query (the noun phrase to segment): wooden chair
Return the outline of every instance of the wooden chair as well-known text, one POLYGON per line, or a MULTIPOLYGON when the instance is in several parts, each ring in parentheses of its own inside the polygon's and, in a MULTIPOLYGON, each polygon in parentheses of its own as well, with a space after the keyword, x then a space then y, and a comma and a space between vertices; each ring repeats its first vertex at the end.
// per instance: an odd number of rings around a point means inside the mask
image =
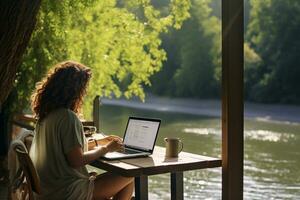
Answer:
POLYGON ((20 198, 25 200, 29 199, 30 200, 34 200, 34 197, 33 192, 40 194, 41 192, 40 181, 31 159, 28 154, 28 153, 23 150, 16 148, 15 150, 18 158, 21 172, 20 179, 21 183, 20 187, 22 191, 21 192, 20 198))

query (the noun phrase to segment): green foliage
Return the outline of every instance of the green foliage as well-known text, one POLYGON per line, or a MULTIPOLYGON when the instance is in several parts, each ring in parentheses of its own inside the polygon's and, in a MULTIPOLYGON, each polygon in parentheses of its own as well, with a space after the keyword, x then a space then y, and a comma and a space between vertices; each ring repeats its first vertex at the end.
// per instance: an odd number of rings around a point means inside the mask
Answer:
POLYGON ((191 18, 185 21, 181 29, 177 31, 175 30, 164 36, 163 45, 167 52, 168 59, 164 64, 164 68, 153 78, 153 89, 156 93, 173 95, 177 96, 208 97, 216 96, 218 93, 218 81, 220 77, 220 49, 221 35, 220 30, 221 26, 220 21, 217 17, 212 16, 212 10, 210 7, 211 0, 193 0, 191 10, 191 18))
MULTIPOLYGON (((15 85, 18 93, 15 105, 18 110, 28 107, 29 98, 35 84, 45 74, 49 67, 63 60, 70 59, 79 61, 92 68, 93 74, 85 104, 86 117, 90 110, 92 100, 95 95, 119 97, 123 95, 127 98, 134 96, 144 99, 144 87, 148 86, 151 92, 164 95, 195 97, 214 97, 218 96, 221 73, 221 36, 220 11, 221 1, 201 0, 130 0, 91 0, 87 1, 79 0, 73 1, 45 0, 42 4, 36 29, 33 35, 22 65, 19 69, 15 85)), ((281 102, 300 103, 300 89, 298 85, 300 41, 300 1, 288 0, 245 0, 245 24, 247 28, 245 48, 245 96, 247 100, 266 102, 281 102)))
POLYGON ((266 1, 251 0, 251 11, 249 29, 247 34, 247 38, 251 46, 260 56, 262 60, 257 68, 254 78, 256 82, 251 89, 250 93, 250 99, 257 101, 269 102, 296 103, 300 103, 300 97, 299 78, 300 70, 299 66, 300 60, 299 54, 300 50, 300 1, 290 0, 264 0, 266 1))
POLYGON ((257 53, 252 49, 250 47, 248 43, 245 43, 244 46, 244 81, 245 95, 245 99, 250 99, 252 95, 252 89, 253 87, 256 83, 257 79, 256 79, 259 74, 259 66, 261 62, 261 59, 257 53))
POLYGON ((150 0, 143 0, 117 1, 109 0, 77 1, 63 0, 65 1, 55 1, 45 0, 42 4, 38 19, 38 25, 33 35, 22 65, 19 70, 16 85, 19 95, 18 108, 23 108, 27 104, 35 83, 40 80, 47 70, 54 64, 63 60, 70 59, 79 61, 92 68, 93 76, 89 86, 88 94, 85 103, 86 110, 90 111, 92 99, 95 95, 111 97, 113 95, 119 98, 123 93, 126 98, 137 96, 144 100, 144 85, 151 85, 149 77, 161 69, 162 63, 166 58, 166 52, 160 47, 161 43, 159 36, 162 32, 167 32, 168 28, 172 27, 179 28, 184 20, 189 16, 188 12, 190 5, 189 0, 181 0, 171 1, 168 5, 168 10, 162 16, 161 12, 152 5, 150 0))
MULTIPOLYGON (((268 0, 264 1, 252 0, 244 0, 245 12, 245 21, 246 41, 244 45, 244 50, 245 66, 244 64, 245 96, 246 100, 269 103, 300 103, 300 91, 298 77, 300 73, 300 68, 298 67, 300 60, 300 1, 268 0)), ((163 45, 167 53, 168 60, 164 62, 164 69, 154 76, 151 91, 158 94, 178 96, 195 97, 216 97, 217 95, 221 74, 220 62, 221 56, 219 51, 221 47, 220 40, 221 35, 220 30, 220 11, 221 1, 208 1, 192 0, 191 18, 185 21, 181 30, 173 30, 169 33, 163 36, 163 45)))

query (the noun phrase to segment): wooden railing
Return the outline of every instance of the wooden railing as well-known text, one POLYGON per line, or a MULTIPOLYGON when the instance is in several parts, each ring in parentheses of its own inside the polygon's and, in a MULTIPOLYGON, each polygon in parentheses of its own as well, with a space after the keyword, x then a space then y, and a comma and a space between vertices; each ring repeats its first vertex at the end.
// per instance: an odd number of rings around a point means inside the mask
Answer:
MULTIPOLYGON (((29 130, 34 130, 34 125, 35 127, 36 120, 33 115, 27 114, 18 114, 13 117, 12 122, 13 126, 15 126, 28 129, 29 130)), ((93 102, 93 116, 91 121, 82 119, 81 121, 83 124, 83 126, 96 126, 96 127, 98 131, 100 127, 99 116, 100 100, 100 96, 96 96, 93 102)), ((13 127, 13 131, 12 136, 16 135, 17 134, 15 129, 13 127)))
POLYGON ((15 115, 12 121, 12 124, 20 127, 25 128, 29 130, 34 130, 34 123, 36 122, 35 118, 31 115, 27 115, 17 114, 19 115, 15 115))

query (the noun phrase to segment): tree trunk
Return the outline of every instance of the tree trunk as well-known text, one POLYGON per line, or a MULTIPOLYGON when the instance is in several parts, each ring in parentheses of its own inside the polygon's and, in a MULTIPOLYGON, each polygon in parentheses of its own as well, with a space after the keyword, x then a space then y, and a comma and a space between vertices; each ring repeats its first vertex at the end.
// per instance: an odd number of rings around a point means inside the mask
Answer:
POLYGON ((11 90, 12 90, 18 66, 21 64, 22 58, 28 44, 36 23, 36 18, 42 0, 1 0, 0 3, 0 147, 0 155, 6 155, 8 147, 8 137, 9 121, 11 114, 10 108, 11 102, 7 98, 11 90))
POLYGON ((16 76, 17 68, 21 63, 23 55, 29 42, 31 34, 34 29, 36 22, 36 17, 42 0, 1 0, 0 3, 0 70, 0 111, 3 104, 11 90, 16 76))
POLYGON ((6 100, 3 104, 2 110, 0 110, 0 157, 5 157, 7 154, 9 145, 11 138, 12 126, 11 122, 12 116, 11 112, 12 106, 12 99, 16 98, 16 89, 13 89, 12 91, 6 100))

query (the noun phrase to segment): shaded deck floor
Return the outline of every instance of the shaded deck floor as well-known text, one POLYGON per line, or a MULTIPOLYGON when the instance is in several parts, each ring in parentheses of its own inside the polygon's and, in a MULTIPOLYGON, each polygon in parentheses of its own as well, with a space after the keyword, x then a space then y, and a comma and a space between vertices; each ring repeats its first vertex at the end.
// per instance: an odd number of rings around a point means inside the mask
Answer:
POLYGON ((7 200, 8 198, 8 189, 9 183, 8 178, 7 161, 5 157, 0 157, 0 200, 7 200))
POLYGON ((5 186, 1 185, 0 188, 0 200, 7 200, 8 198, 8 186, 5 186))
POLYGON ((0 170, 0 200, 7 200, 8 198, 8 181, 7 176, 8 178, 8 171, 6 170, 0 170))

